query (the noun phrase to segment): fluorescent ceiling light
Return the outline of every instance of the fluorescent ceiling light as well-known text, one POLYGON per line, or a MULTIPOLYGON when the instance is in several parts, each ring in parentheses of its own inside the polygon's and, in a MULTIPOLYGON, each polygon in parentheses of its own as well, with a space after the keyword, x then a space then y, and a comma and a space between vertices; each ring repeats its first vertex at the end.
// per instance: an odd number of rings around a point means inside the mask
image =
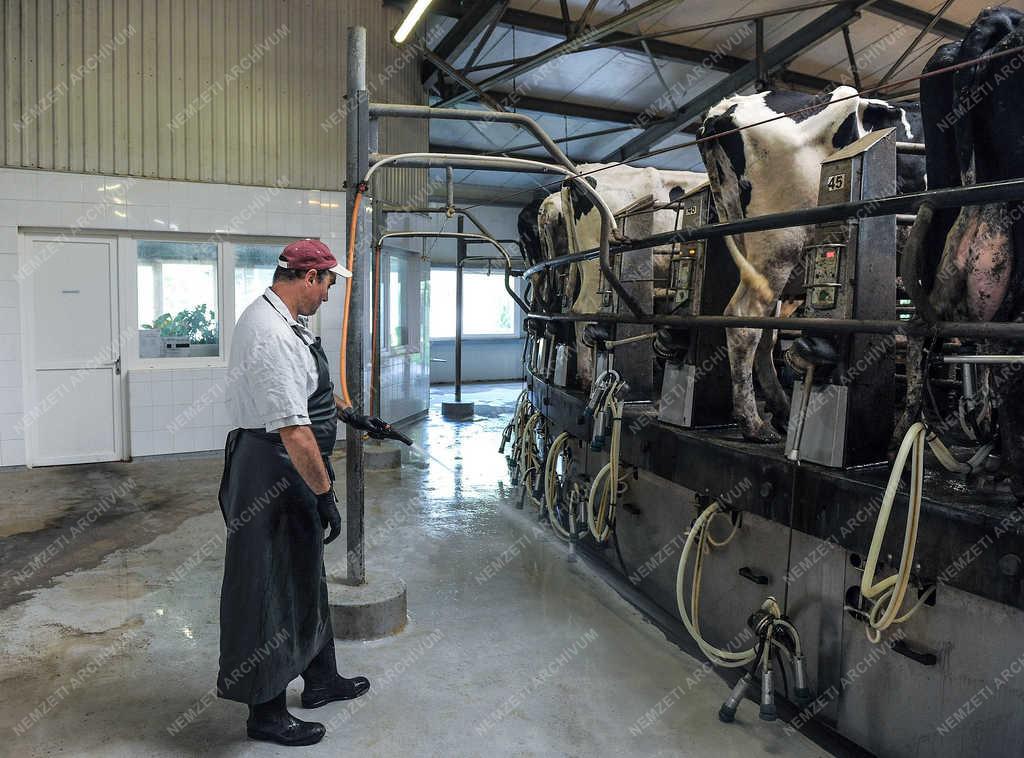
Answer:
POLYGON ((395 42, 400 43, 404 42, 425 12, 433 0, 415 0, 413 5, 395 33, 394 38, 395 42))

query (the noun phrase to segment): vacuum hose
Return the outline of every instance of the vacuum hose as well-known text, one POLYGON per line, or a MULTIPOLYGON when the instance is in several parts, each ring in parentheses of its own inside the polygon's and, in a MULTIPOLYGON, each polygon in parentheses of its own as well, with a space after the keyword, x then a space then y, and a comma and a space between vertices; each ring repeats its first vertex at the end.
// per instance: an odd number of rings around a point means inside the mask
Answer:
MULTIPOLYGON (((561 523, 557 516, 555 508, 558 494, 558 474, 557 470, 558 460, 566 444, 572 439, 568 433, 562 432, 553 442, 548 450, 544 480, 544 498, 548 513, 549 521, 555 534, 564 540, 569 540, 571 536, 569 531, 562 527, 561 523)), ((571 513, 573 505, 570 498, 568 508, 571 513)))
POLYGON ((923 594, 909 612, 898 617, 909 585, 917 538, 922 496, 924 464, 924 447, 928 432, 926 425, 919 421, 912 425, 900 446, 884 494, 864 569, 860 590, 863 597, 874 602, 868 613, 866 632, 869 640, 876 643, 880 641, 882 631, 911 617, 930 596, 935 587, 923 594), (900 564, 897 573, 877 582, 875 578, 879 557, 901 476, 909 458, 911 462, 909 505, 900 564))
POLYGON ((347 346, 349 329, 350 307, 353 284, 355 276, 354 266, 356 238, 360 208, 365 185, 361 183, 354 197, 353 209, 348 236, 348 246, 346 266, 353 275, 346 280, 346 293, 343 311, 342 333, 340 348, 339 363, 341 398, 347 407, 353 407, 347 383, 347 346))
MULTIPOLYGON (((739 652, 729 651, 712 646, 702 635, 699 626, 699 603, 701 574, 704 554, 710 544, 708 528, 713 517, 720 512, 721 505, 714 501, 697 518, 689 531, 681 555, 676 577, 676 595, 679 614, 684 626, 697 643, 701 650, 714 665, 731 668, 741 667, 754 662, 757 655, 757 644, 739 652), (692 579, 690 611, 687 610, 684 589, 686 568, 695 543, 698 544, 692 579)), ((774 601, 770 599, 764 607, 776 619, 780 614, 774 601)), ((731 541, 732 534, 726 541, 731 541)))

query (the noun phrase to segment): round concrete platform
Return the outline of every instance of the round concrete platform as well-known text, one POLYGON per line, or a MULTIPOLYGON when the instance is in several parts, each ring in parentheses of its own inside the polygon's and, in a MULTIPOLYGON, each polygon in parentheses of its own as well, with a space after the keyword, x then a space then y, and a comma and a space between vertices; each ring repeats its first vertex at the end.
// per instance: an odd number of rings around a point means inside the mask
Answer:
POLYGON ((442 416, 447 419, 454 420, 466 420, 472 418, 475 413, 474 403, 465 401, 442 401, 442 416))
POLYGON ((346 584, 345 575, 332 573, 328 575, 328 596, 335 638, 347 640, 370 640, 397 634, 405 627, 407 620, 407 603, 406 586, 399 577, 383 572, 367 572, 366 583, 357 586, 346 584))

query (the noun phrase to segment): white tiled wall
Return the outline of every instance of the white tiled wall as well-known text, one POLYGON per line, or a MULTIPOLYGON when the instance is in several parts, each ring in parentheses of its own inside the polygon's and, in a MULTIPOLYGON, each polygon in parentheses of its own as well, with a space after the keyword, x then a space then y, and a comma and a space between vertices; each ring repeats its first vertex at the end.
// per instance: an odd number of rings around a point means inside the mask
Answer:
MULTIPOLYGON (((340 258, 345 251, 345 193, 153 180, 8 169, 0 169, 0 466, 25 464, 24 439, 15 428, 24 410, 22 389, 20 287, 29 286, 17 278, 19 228, 42 228, 66 232, 120 234, 148 232, 284 237, 321 237, 340 258)), ((210 401, 226 371, 226 359, 214 359, 184 368, 145 368, 133 365, 130 355, 123 360, 127 377, 129 449, 134 456, 221 448, 227 425, 222 393, 215 401, 210 401), (189 408, 195 408, 180 425, 175 420, 189 408)), ((318 326, 337 384, 342 311, 336 298, 321 310, 318 326)), ((418 384, 401 393, 410 398, 423 394, 418 384)), ((137 293, 121 291, 120 297, 135 298, 137 293)))
POLYGON ((180 453, 222 448, 230 426, 226 409, 227 371, 223 368, 130 371, 129 376, 129 407, 131 450, 133 457, 168 452, 180 453))

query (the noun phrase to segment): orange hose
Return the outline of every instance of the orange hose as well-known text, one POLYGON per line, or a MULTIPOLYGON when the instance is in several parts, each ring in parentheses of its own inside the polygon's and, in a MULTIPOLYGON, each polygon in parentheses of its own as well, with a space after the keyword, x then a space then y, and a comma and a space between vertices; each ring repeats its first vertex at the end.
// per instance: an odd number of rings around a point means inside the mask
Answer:
POLYGON ((354 264, 356 235, 362 195, 361 189, 355 195, 348 239, 347 267, 353 275, 347 279, 346 294, 343 315, 342 333, 340 349, 340 375, 341 397, 347 408, 353 406, 349 393, 347 382, 347 347, 349 327, 350 306, 354 275, 355 277, 354 264))
POLYGON ((378 244, 374 249, 373 272, 374 279, 373 292, 373 310, 371 326, 371 368, 370 391, 370 414, 379 415, 379 410, 376 406, 377 386, 377 358, 379 345, 378 328, 380 316, 380 282, 381 276, 380 265, 381 249, 378 244))

